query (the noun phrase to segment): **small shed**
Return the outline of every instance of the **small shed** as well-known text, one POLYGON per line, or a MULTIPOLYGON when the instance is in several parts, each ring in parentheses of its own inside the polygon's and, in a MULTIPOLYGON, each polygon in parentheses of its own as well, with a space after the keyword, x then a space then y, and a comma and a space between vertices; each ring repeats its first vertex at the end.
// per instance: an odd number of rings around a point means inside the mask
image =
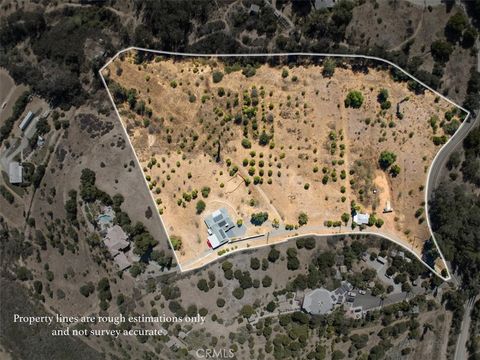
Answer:
POLYGON ((315 0, 314 6, 315 10, 319 10, 333 7, 335 4, 335 0, 315 0))
POLYGON ((249 13, 250 15, 254 14, 258 14, 260 11, 260 7, 258 5, 254 4, 252 4, 249 9, 249 13))
POLYGON ((23 131, 28 127, 34 116, 34 113, 31 111, 29 111, 25 117, 23 119, 19 126, 19 128, 23 131))

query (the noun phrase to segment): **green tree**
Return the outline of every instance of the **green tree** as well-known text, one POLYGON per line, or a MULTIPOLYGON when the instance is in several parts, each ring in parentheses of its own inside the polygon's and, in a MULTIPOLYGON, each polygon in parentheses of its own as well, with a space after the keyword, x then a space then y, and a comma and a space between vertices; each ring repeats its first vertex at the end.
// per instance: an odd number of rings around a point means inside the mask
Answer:
POLYGON ((258 270, 260 267, 260 262, 258 258, 254 257, 250 259, 250 266, 252 270, 258 270))
POLYGON ((252 213, 250 222, 256 226, 259 226, 263 224, 264 222, 268 220, 268 213, 266 212, 261 212, 257 213, 252 213))
POLYGON ((394 177, 398 176, 401 170, 400 166, 396 164, 394 164, 390 169, 390 174, 394 177))
POLYGON ((272 278, 267 275, 266 274, 262 280, 262 283, 263 287, 267 287, 271 286, 272 282, 272 278))
POLYGON ((244 289, 240 287, 236 288, 235 288, 232 293, 235 298, 239 300, 243 298, 244 294, 244 289))
POLYGON ((203 197, 206 198, 208 197, 211 190, 210 187, 206 187, 206 186, 202 188, 201 191, 203 197))
POLYGON ((250 305, 244 305, 241 310, 240 313, 243 317, 247 318, 251 317, 254 313, 254 310, 252 306, 250 305))
POLYGON ((180 250, 182 246, 182 240, 180 236, 175 235, 171 235, 170 238, 171 243, 174 250, 180 250))
POLYGON ((217 70, 214 70, 212 73, 212 79, 214 83, 220 83, 218 82, 222 81, 224 75, 221 71, 217 70))
POLYGON ((273 263, 277 261, 280 256, 280 252, 273 247, 272 246, 268 255, 268 260, 273 263))
POLYGON ((200 289, 202 291, 207 292, 209 291, 209 287, 207 281, 203 278, 199 280, 197 284, 198 289, 200 289))
POLYGON ((347 95, 344 102, 345 107, 358 108, 360 108, 363 103, 364 99, 364 98, 361 92, 356 90, 351 90, 347 95))
POLYGON ((431 45, 431 53, 434 60, 443 64, 444 63, 448 62, 449 58, 449 57, 453 51, 453 48, 451 44, 445 41, 441 40, 435 40, 431 45))
POLYGON ((322 73, 323 77, 330 78, 334 75, 336 64, 335 60, 334 60, 330 57, 326 59, 323 65, 322 73))
POLYGON ((298 217, 298 222, 300 226, 306 225, 308 222, 308 216, 305 212, 301 212, 298 217))
POLYGON ((345 226, 347 225, 349 220, 350 220, 350 214, 346 213, 343 213, 341 217, 341 220, 344 222, 345 226))
POLYGON ((468 20, 461 12, 457 12, 449 18, 445 28, 445 34, 447 38, 450 42, 455 43, 459 41, 462 36, 463 31, 464 31, 468 24, 468 20))
POLYGON ((206 204, 203 200, 199 200, 196 205, 196 212, 197 214, 201 214, 205 209, 206 208, 206 204))
POLYGON ((241 143, 243 147, 247 149, 251 148, 251 144, 250 140, 247 139, 247 138, 243 138, 241 143))
POLYGON ((380 167, 384 170, 388 169, 396 160, 397 157, 395 153, 388 151, 382 151, 379 158, 379 163, 380 167))

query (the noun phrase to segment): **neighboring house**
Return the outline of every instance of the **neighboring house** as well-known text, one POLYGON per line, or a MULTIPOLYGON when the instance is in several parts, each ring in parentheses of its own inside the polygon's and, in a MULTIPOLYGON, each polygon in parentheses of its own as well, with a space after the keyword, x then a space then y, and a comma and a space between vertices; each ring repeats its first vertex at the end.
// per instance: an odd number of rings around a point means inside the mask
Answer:
POLYGON ((332 310, 334 306, 337 301, 336 297, 333 293, 328 290, 324 288, 318 288, 306 294, 303 301, 302 308, 307 312, 311 314, 318 315, 323 315, 328 313, 332 310))
POLYGON ((9 181, 10 183, 15 185, 17 184, 21 184, 23 181, 23 166, 18 162, 10 162, 9 165, 9 181))
POLYGON ((369 214, 365 213, 366 214, 359 213, 354 215, 353 220, 356 224, 361 225, 367 225, 369 222, 369 214))
POLYGON ((117 256, 120 252, 125 250, 129 248, 130 243, 129 243, 127 234, 123 230, 119 225, 114 225, 113 227, 109 228, 105 237, 104 242, 109 251, 113 257, 117 256))

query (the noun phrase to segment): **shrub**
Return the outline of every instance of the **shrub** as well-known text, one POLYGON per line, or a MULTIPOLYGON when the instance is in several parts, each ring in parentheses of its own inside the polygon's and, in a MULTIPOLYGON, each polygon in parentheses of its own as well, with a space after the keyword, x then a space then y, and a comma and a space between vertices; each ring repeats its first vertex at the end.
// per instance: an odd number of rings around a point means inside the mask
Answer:
POLYGON ((267 275, 266 274, 262 280, 262 283, 263 287, 270 287, 272 283, 272 278, 267 275))
POLYGON ((396 164, 392 166, 390 170, 390 174, 394 177, 398 176, 399 172, 400 174, 401 169, 399 165, 396 164))
POLYGON ((202 195, 205 199, 206 198, 208 197, 211 190, 210 187, 203 187, 201 190, 202 195))
POLYGON ((280 256, 280 252, 273 247, 272 247, 268 255, 268 260, 273 263, 277 261, 280 256))
POLYGON ((235 298, 239 300, 243 298, 244 294, 244 289, 240 287, 239 287, 235 289, 234 289, 232 293, 235 298))
POLYGON ((323 76, 328 78, 332 77, 335 71, 336 65, 335 61, 331 58, 327 58, 324 63, 323 65, 322 74, 323 76))
POLYGON ((376 218, 375 225, 377 228, 381 228, 383 226, 384 222, 384 220, 379 218, 377 220, 376 218))
POLYGON ((81 286, 80 289, 80 293, 85 297, 87 297, 95 291, 95 287, 94 287, 93 283, 90 282, 86 284, 81 286))
POLYGON ((449 61, 449 57, 453 51, 453 48, 451 44, 443 40, 435 40, 431 45, 431 53, 434 60, 438 62, 443 64, 449 61))
POLYGON ((344 101, 344 103, 345 107, 358 108, 360 108, 363 103, 364 99, 362 93, 358 91, 354 90, 351 90, 347 95, 347 96, 344 101))
POLYGON ((30 279, 32 278, 32 274, 30 270, 23 266, 16 268, 16 275, 17 279, 21 281, 25 281, 30 279))
POLYGON ((245 138, 243 138, 241 143, 243 147, 247 149, 251 148, 251 143, 249 139, 245 138))
POLYGON ((222 81, 224 75, 221 71, 217 70, 214 70, 212 74, 212 79, 214 83, 220 83, 218 82, 222 81))
POLYGON ((396 158, 397 158, 395 153, 388 151, 383 151, 380 155, 379 159, 379 163, 380 167, 384 170, 388 169, 396 160, 396 158))
POLYGON ((209 288, 207 281, 204 279, 200 279, 197 284, 198 289, 205 292, 208 292, 209 288))
POLYGON ((242 73, 246 78, 251 77, 255 75, 256 73, 256 68, 249 64, 247 66, 242 69, 242 73))
POLYGON ((251 216, 251 223, 255 225, 255 226, 259 226, 263 224, 268 218, 268 213, 266 212, 260 212, 258 213, 253 213, 251 216))
POLYGON ((13 204, 14 200, 15 200, 13 195, 5 186, 1 185, 0 186, 0 193, 5 199, 8 203, 13 204))
POLYGON ((222 298, 218 298, 216 302, 217 306, 220 308, 224 307, 225 303, 226 303, 224 299, 222 298))
POLYGON ((298 222, 300 226, 306 225, 308 222, 308 216, 305 212, 301 212, 298 217, 298 222))
POLYGON ((203 200, 199 200, 196 205, 196 213, 199 214, 200 214, 205 210, 206 206, 205 202, 203 200))
POLYGON ((171 235, 170 238, 171 243, 174 250, 180 250, 182 246, 182 240, 180 236, 175 235, 171 235))

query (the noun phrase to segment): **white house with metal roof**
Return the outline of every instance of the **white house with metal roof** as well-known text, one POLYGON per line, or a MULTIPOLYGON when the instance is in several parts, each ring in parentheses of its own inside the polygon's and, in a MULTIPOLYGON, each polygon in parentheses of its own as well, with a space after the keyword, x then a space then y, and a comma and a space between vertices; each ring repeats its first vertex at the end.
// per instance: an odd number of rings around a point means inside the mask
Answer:
POLYGON ((9 163, 9 182, 12 184, 21 184, 23 181, 23 166, 18 162, 14 161, 9 163))
POLYGON ((369 222, 369 217, 370 217, 368 213, 362 214, 363 213, 358 213, 354 215, 353 220, 356 224, 361 225, 367 225, 369 222))

